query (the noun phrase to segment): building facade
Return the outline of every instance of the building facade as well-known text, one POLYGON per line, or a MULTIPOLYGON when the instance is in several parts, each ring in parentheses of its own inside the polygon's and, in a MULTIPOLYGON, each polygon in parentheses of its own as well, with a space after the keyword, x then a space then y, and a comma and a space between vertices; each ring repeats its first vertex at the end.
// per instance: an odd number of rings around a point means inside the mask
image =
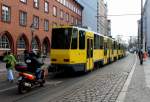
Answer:
POLYGON ((139 43, 141 44, 142 41, 142 45, 139 45, 141 47, 145 50, 147 50, 147 48, 150 49, 150 29, 148 29, 150 26, 150 11, 149 13, 150 7, 150 0, 146 0, 143 11, 142 16, 142 23, 143 21, 142 25, 143 23, 142 28, 141 28, 141 20, 139 20, 139 26, 140 32, 138 34, 139 39, 139 43), (142 36, 141 34, 141 30, 142 29, 142 36))
POLYGON ((99 0, 99 6, 100 8, 99 12, 100 16, 99 15, 100 23, 99 21, 100 27, 99 25, 100 29, 100 33, 104 35, 108 36, 108 22, 107 15, 108 11, 107 8, 107 4, 103 1, 105 0, 99 0))
POLYGON ((48 54, 50 50, 51 40, 51 30, 53 26, 66 25, 75 25, 82 24, 82 12, 83 8, 77 1, 73 0, 0 0, 0 56, 2 56, 5 51, 9 50, 18 56, 22 54, 23 54, 24 50, 29 50, 27 51, 34 50, 39 51, 43 53, 44 54, 48 54))
POLYGON ((111 20, 107 20, 107 36, 111 36, 111 20))
POLYGON ((92 28, 90 29, 96 32, 98 32, 102 34, 107 35, 107 27, 108 29, 107 24, 107 6, 104 1, 105 0, 76 0, 80 3, 82 3, 80 4, 84 6, 84 8, 82 18, 83 22, 82 20, 83 26, 88 26, 86 27, 92 28))
POLYGON ((139 20, 137 21, 138 27, 138 48, 142 47, 141 46, 141 20, 139 20))
POLYGON ((150 11, 149 13, 150 7, 150 0, 146 0, 144 7, 143 14, 143 46, 146 50, 147 48, 150 49, 150 29, 147 28, 150 28, 150 11))
POLYGON ((96 32, 97 32, 97 17, 96 17, 98 12, 97 5, 98 0, 77 0, 82 6, 83 4, 84 9, 83 10, 82 21, 82 25, 87 27, 92 28, 90 29, 96 32))

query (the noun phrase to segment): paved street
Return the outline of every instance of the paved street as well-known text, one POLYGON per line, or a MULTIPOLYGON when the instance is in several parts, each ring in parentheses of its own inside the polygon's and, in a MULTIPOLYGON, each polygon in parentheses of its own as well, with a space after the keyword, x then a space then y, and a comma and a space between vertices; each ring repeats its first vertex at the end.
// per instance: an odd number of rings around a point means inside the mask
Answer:
MULTIPOLYGON (((69 75, 58 75, 54 77, 52 76, 48 77, 46 85, 42 88, 36 87, 31 90, 32 91, 23 95, 19 95, 17 92, 17 88, 15 84, 11 84, 5 81, 1 81, 0 84, 0 99, 4 102, 34 102, 32 101, 39 102, 115 102, 132 68, 136 58, 134 54, 131 54, 126 57, 118 61, 103 67, 85 75, 73 75, 75 76, 69 75)), ((127 94, 126 96, 128 97, 131 96, 127 94)), ((131 102, 127 100, 126 102, 131 102)))

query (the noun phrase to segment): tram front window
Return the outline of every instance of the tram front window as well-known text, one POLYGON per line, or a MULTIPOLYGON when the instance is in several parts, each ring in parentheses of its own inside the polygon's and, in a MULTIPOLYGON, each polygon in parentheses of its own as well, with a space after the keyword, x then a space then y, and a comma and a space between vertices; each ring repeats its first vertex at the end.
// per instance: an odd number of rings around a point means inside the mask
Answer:
POLYGON ((52 48, 55 49, 69 49, 70 47, 71 36, 72 32, 72 28, 56 28, 52 30, 52 48))

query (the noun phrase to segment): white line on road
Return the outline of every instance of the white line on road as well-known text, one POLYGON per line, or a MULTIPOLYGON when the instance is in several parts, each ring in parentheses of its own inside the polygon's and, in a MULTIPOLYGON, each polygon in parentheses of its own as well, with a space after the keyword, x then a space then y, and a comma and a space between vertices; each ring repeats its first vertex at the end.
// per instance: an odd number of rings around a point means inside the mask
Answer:
POLYGON ((0 94, 1 93, 8 90, 15 88, 16 88, 16 86, 12 86, 14 87, 11 87, 0 90, 0 94))
POLYGON ((125 99, 128 88, 129 85, 131 81, 134 71, 136 67, 137 60, 137 56, 135 54, 136 58, 136 59, 131 71, 122 89, 118 96, 117 100, 115 101, 118 102, 124 102, 124 98, 125 99))
MULTIPOLYGON (((46 81, 46 84, 44 85, 56 85, 62 83, 62 81, 50 81, 52 82, 46 81)), ((2 92, 10 90, 14 88, 17 88, 17 86, 13 86, 8 88, 2 89, 0 91, 1 94, 2 92)))

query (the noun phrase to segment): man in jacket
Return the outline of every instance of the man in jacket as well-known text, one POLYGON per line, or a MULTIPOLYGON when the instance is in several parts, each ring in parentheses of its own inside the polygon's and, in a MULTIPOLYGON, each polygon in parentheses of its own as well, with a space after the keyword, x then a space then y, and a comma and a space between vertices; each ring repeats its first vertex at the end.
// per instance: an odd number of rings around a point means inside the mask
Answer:
POLYGON ((28 56, 25 57, 25 63, 27 64, 29 72, 35 73, 37 79, 39 80, 41 77, 41 67, 43 64, 39 59, 37 55, 33 52, 30 52, 28 56))
POLYGON ((7 76, 8 81, 13 82, 14 80, 13 70, 16 63, 16 59, 15 58, 11 52, 7 52, 4 54, 4 57, 3 61, 6 62, 7 76))

